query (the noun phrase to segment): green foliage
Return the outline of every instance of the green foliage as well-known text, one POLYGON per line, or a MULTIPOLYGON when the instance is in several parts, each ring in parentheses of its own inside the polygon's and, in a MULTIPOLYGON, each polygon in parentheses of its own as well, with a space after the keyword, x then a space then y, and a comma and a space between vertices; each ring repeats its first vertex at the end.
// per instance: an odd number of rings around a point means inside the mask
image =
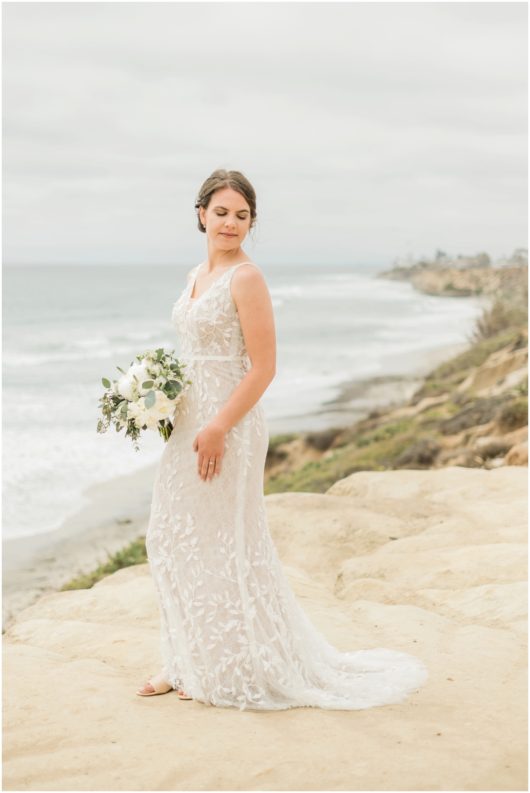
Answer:
POLYGON ((87 574, 83 574, 73 579, 62 586, 61 591, 90 588, 100 580, 122 568, 138 564, 142 564, 147 562, 147 557, 145 545, 145 537, 142 536, 132 542, 123 549, 112 555, 108 554, 108 561, 100 565, 94 570, 87 574))
POLYGON ((442 291, 446 293, 457 296, 469 296, 473 294, 476 294, 480 291, 477 289, 472 289, 468 287, 459 287, 451 280, 444 282, 442 287, 442 291))
POLYGON ((493 353, 516 342, 519 336, 519 331, 515 328, 506 329, 492 337, 485 338, 475 343, 468 349, 459 354, 448 361, 444 362, 434 369, 427 377, 427 382, 432 379, 445 380, 454 374, 459 372, 464 374, 463 380, 468 373, 470 369, 479 366, 493 353))
POLYGON ((364 443, 359 444, 355 441, 337 448, 330 454, 324 455, 320 460, 307 462, 297 470, 278 474, 269 478, 265 490, 265 494, 284 492, 325 492, 335 482, 356 472, 368 470, 382 471, 393 468, 394 462, 418 437, 415 432, 413 419, 388 424, 377 436, 377 432, 366 435, 364 443))
POLYGON ((275 450, 278 446, 292 441, 299 437, 299 433, 284 433, 271 436, 269 442, 269 450, 275 450))
POLYGON ((500 412, 497 418, 502 428, 507 431, 514 430, 526 425, 528 422, 528 397, 519 397, 501 408, 500 412))
POLYGON ((356 445, 360 448, 382 441, 387 440, 395 436, 408 431, 415 424, 416 420, 413 416, 409 418, 403 418, 399 420, 383 424, 371 432, 366 433, 359 436, 356 441, 356 445))
POLYGON ((507 290, 496 296, 490 306, 486 308, 476 322, 472 337, 473 342, 494 337, 506 329, 517 328, 528 324, 528 287, 526 279, 515 288, 507 290))
POLYGON ((528 379, 526 378, 514 388, 514 393, 520 396, 528 396, 528 379))

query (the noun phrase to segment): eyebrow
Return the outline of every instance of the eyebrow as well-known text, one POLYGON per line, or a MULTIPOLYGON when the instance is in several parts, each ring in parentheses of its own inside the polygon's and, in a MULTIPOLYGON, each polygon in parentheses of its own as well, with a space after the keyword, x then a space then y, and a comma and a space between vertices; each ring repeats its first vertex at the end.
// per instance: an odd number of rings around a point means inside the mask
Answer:
MULTIPOLYGON (((218 205, 213 208, 215 209, 219 208, 224 210, 228 212, 227 208, 218 205)), ((240 212, 248 212, 250 211, 246 209, 243 209, 239 210, 236 211, 240 212)))

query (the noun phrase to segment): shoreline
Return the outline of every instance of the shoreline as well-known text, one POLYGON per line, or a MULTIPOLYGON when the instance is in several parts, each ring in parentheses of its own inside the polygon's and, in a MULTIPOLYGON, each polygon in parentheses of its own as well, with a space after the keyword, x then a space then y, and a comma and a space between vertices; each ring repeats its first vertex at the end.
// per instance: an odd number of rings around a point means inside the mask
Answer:
MULTIPOLYGON (((92 572, 99 564, 105 563, 110 555, 121 550, 134 540, 145 534, 149 517, 153 484, 158 464, 156 461, 138 470, 91 486, 83 492, 91 502, 66 519, 55 531, 16 539, 3 540, 3 595, 2 628, 4 632, 20 611, 31 605, 43 595, 56 592, 67 582, 79 574, 92 572)), ((309 432, 334 426, 344 428, 354 423, 374 409, 405 402, 421 385, 426 375, 441 362, 469 347, 467 343, 447 346, 423 355, 414 373, 375 376, 361 381, 352 379, 343 381, 336 397, 323 403, 317 411, 307 415, 308 421, 306 430, 292 430, 293 416, 274 421, 274 429, 270 429, 271 436, 287 432, 309 432)), ((300 424, 306 416, 298 417, 300 424)))
MULTIPOLYGON (((466 342, 456 344, 446 345, 418 356, 417 365, 413 372, 402 374, 379 375, 362 380, 347 380, 340 384, 340 392, 336 398, 322 404, 332 406, 354 403, 359 413, 364 415, 366 411, 359 407, 363 398, 373 400, 377 403, 371 407, 385 408, 395 403, 401 403, 411 398, 416 390, 422 385, 427 375, 440 364, 458 355, 471 346, 466 342)), ((363 417, 359 415, 354 420, 363 417)), ((366 410, 371 409, 366 405, 366 410)))
POLYGON ((56 592, 67 582, 77 575, 90 572, 101 563, 105 563, 108 558, 144 533, 149 514, 153 483, 158 463, 152 463, 132 473, 115 477, 105 482, 93 485, 85 491, 91 502, 67 518, 55 532, 3 541, 3 598, 2 629, 6 629, 19 612, 32 604, 43 595, 56 592))

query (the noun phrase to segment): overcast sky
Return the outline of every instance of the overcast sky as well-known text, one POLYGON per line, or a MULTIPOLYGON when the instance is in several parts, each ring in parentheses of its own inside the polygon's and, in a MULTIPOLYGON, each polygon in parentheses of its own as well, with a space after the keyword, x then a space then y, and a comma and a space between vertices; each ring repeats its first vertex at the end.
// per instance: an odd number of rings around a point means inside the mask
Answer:
POLYGON ((391 264, 398 255, 433 255, 438 247, 453 255, 487 251, 495 259, 527 244, 527 3, 251 3, 3 3, 3 85, 4 263, 130 263, 195 264, 206 255, 206 237, 197 230, 194 202, 200 185, 216 167, 241 170, 257 190, 259 222, 243 249, 259 264, 391 264))

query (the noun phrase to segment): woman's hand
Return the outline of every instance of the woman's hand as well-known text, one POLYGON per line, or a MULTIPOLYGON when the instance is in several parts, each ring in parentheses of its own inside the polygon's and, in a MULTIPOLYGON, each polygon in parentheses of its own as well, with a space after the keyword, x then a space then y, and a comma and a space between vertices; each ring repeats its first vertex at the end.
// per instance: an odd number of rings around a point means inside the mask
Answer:
POLYGON ((200 477, 205 481, 212 479, 214 474, 219 475, 221 468, 221 462, 224 452, 225 431, 218 425, 213 422, 211 422, 202 430, 196 436, 193 443, 193 449, 198 452, 198 472, 200 477))

